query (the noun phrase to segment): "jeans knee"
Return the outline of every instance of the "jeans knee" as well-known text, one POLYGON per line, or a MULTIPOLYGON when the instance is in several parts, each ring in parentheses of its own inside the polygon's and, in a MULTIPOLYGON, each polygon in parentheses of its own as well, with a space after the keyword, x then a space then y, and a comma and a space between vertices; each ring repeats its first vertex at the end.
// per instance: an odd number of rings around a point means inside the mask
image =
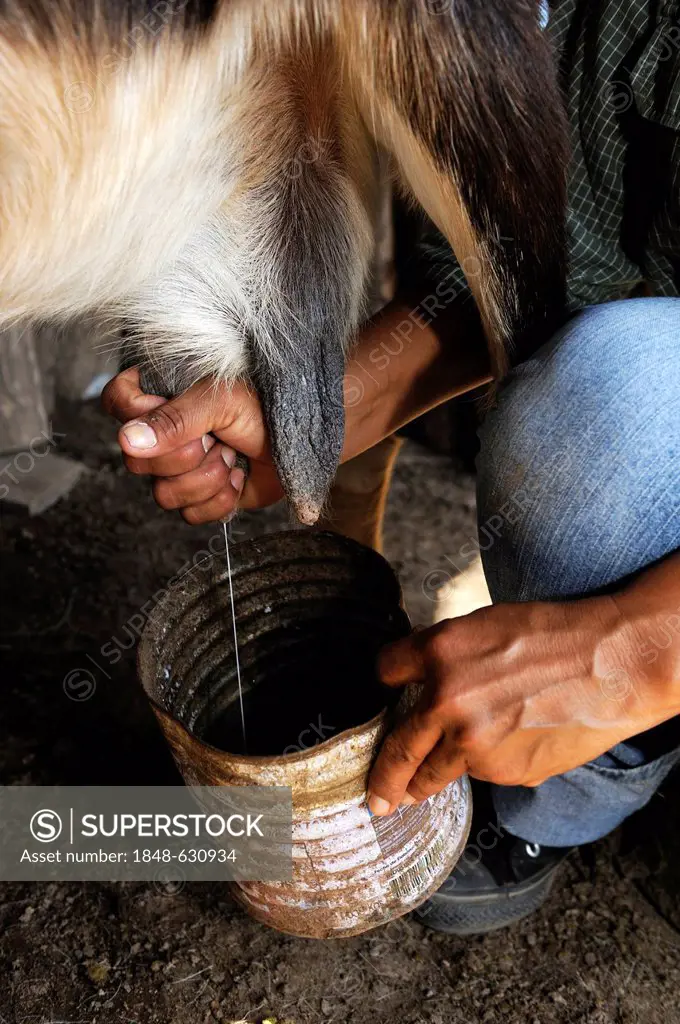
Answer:
POLYGON ((680 327, 680 299, 642 299, 589 308, 572 320, 531 359, 514 370, 480 432, 481 449, 478 461, 479 542, 494 600, 522 599, 584 593, 630 573, 680 545, 677 510, 680 499, 680 373, 677 350, 680 327))

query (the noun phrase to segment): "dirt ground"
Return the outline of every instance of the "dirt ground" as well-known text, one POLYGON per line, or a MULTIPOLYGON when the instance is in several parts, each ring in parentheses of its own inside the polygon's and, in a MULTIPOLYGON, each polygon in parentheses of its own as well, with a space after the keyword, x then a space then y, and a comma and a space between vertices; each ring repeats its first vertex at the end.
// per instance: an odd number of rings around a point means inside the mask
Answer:
MULTIPOLYGON (((173 896, 150 884, 0 884, 0 1024, 202 1024, 213 1021, 374 1024, 648 1024, 680 1022, 680 783, 676 776, 644 811, 616 834, 570 858, 549 902, 538 914, 510 930, 466 941, 434 934, 408 918, 358 938, 321 943, 283 936, 253 922, 232 904, 225 886, 207 883, 189 885, 173 896)), ((85 460, 90 470, 70 498, 36 519, 3 509, 0 542, 3 561, 0 642, 3 664, 0 712, 0 782, 4 784, 165 784, 178 778, 136 681, 130 623, 151 594, 188 563, 202 561, 215 527, 191 530, 178 517, 156 510, 144 481, 126 475, 113 442, 114 430, 94 406, 62 409, 54 425, 66 435, 60 449, 85 460), (91 699, 74 701, 63 681, 77 670, 91 672, 91 699), (100 655, 105 643, 115 642, 123 654, 114 666, 100 655)), ((389 506, 386 553, 401 576, 413 621, 429 621, 433 586, 475 528, 472 480, 454 473, 448 460, 409 444, 401 456, 389 506)), ((285 526, 287 513, 278 509, 239 521, 244 536, 285 526)))

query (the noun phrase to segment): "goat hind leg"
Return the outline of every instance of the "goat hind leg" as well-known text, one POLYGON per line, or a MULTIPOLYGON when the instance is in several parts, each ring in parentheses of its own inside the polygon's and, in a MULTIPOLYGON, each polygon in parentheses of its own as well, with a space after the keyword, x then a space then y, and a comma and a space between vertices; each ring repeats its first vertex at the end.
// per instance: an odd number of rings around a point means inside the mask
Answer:
POLYGON ((384 515, 393 469, 403 441, 393 434, 344 464, 339 468, 330 494, 328 510, 318 524, 319 528, 334 531, 382 552, 384 515))

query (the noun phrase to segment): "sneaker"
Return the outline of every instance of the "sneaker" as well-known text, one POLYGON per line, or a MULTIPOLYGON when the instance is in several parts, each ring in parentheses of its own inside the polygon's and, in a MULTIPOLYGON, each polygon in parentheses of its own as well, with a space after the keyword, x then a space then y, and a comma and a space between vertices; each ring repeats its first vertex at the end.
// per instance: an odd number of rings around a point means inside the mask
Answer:
POLYGON ((513 836, 500 827, 492 806, 489 787, 476 784, 473 791, 475 800, 472 826, 468 843, 454 870, 437 892, 413 913, 422 924, 437 931, 463 936, 483 933, 505 927, 529 915, 546 901, 559 867, 575 847, 548 847, 513 836))

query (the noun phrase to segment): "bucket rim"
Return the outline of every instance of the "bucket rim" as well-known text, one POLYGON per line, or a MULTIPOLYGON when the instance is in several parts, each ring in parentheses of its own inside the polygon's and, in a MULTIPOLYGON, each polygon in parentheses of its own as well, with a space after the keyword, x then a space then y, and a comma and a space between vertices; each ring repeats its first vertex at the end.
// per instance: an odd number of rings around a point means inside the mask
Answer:
POLYGON ((325 757, 336 747, 343 746, 349 739, 358 738, 370 744, 374 743, 383 730, 387 729, 389 718, 395 709, 385 708, 371 719, 364 723, 345 729, 307 749, 287 754, 259 755, 236 754, 215 746, 195 735, 186 725, 160 705, 155 699, 146 695, 155 715, 170 722, 173 729, 179 730, 190 744, 208 751, 223 763, 247 766, 251 768, 269 768, 278 764, 291 766, 313 760, 316 757, 325 757))
MULTIPOLYGON (((219 748, 199 737, 183 722, 165 707, 149 690, 152 680, 149 676, 149 660, 154 661, 153 645, 168 607, 181 592, 170 587, 162 596, 150 613, 140 636, 136 651, 136 666, 138 681, 155 715, 183 735, 185 742, 209 752, 212 757, 226 763, 252 768, 270 768, 276 764, 292 766, 325 757, 337 747, 343 746, 348 740, 359 739, 368 744, 375 744, 382 733, 387 731, 389 720, 396 710, 386 705, 379 713, 365 722, 341 731, 310 748, 287 754, 259 755, 236 754, 219 748)), ((331 542, 328 547, 356 553, 380 566, 393 581, 398 608, 409 628, 411 623, 404 607, 399 579, 391 565, 381 553, 351 538, 329 530, 281 530, 244 540, 233 547, 242 548, 260 545, 273 546, 284 538, 300 535, 310 541, 319 540, 331 542)))

